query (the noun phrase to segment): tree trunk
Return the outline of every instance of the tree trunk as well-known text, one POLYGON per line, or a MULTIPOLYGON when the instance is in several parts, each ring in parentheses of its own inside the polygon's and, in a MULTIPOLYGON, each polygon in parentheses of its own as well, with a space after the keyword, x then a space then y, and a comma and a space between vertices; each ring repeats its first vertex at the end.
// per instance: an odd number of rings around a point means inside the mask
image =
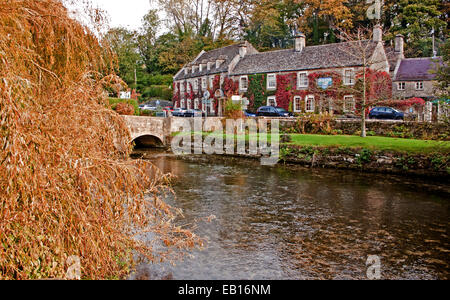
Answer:
POLYGON ((366 92, 367 88, 366 84, 366 71, 365 60, 363 70, 364 71, 363 78, 363 97, 362 102, 363 100, 362 106, 362 110, 361 115, 362 119, 361 128, 361 137, 365 138, 367 137, 366 126, 366 99, 366 92))

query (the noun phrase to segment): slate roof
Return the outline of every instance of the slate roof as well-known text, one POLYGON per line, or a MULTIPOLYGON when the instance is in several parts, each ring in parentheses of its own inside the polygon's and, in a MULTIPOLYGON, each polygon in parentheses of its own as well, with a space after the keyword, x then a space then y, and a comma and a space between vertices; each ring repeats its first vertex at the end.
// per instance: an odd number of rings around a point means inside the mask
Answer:
POLYGON ((435 70, 438 64, 443 64, 442 57, 433 58, 429 57, 423 58, 409 58, 403 59, 398 70, 396 75, 394 81, 429 81, 433 80, 436 76, 436 74, 432 74, 430 71, 434 69, 435 70))
MULTIPOLYGON (((228 68, 233 59, 239 54, 239 47, 240 43, 239 43, 217 49, 209 51, 204 53, 193 62, 187 65, 188 67, 192 67, 192 65, 197 65, 196 72, 192 74, 192 69, 190 69, 189 73, 185 76, 184 68, 175 78, 175 80, 180 80, 204 76, 217 74, 221 73, 228 72, 228 68), (209 72, 205 66, 201 73, 198 67, 199 63, 206 63, 209 62, 213 62, 213 63, 209 72), (215 62, 220 59, 225 60, 217 69, 215 62)), ((257 51, 250 43, 246 42, 248 53, 257 53, 257 51)))
POLYGON ((433 80, 437 75, 430 73, 431 70, 436 69, 436 64, 443 64, 442 56, 437 58, 414 58, 404 59, 401 61, 399 69, 394 80, 395 81, 429 81, 433 80))
MULTIPOLYGON (((354 47, 356 42, 350 42, 346 43, 331 44, 316 46, 308 46, 301 52, 296 52, 292 49, 265 52, 246 56, 240 61, 234 69, 231 75, 235 76, 240 75, 268 73, 320 69, 324 69, 340 67, 350 67, 362 65, 362 59, 356 55, 349 54, 358 52, 354 47)), ((368 48, 369 53, 373 54, 377 46, 377 42, 369 41, 363 41, 363 46, 368 48)))

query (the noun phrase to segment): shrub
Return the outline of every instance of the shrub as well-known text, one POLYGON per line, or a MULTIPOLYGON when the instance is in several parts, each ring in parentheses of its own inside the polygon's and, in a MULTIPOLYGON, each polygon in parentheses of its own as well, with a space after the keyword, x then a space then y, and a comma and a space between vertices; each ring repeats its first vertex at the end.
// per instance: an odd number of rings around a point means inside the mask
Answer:
POLYGON ((134 115, 135 113, 135 109, 132 105, 125 103, 119 103, 118 105, 117 103, 116 109, 115 109, 118 114, 123 115, 134 115))

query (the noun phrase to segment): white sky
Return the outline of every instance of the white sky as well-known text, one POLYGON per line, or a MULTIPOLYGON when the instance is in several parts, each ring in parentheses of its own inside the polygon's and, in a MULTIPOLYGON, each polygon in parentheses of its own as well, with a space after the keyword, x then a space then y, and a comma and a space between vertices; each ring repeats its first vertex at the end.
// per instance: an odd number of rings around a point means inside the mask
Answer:
POLYGON ((120 26, 132 30, 138 29, 140 27, 143 16, 152 8, 156 8, 155 4, 150 4, 151 0, 90 0, 93 4, 106 11, 109 17, 110 25, 112 27, 118 27, 120 26))

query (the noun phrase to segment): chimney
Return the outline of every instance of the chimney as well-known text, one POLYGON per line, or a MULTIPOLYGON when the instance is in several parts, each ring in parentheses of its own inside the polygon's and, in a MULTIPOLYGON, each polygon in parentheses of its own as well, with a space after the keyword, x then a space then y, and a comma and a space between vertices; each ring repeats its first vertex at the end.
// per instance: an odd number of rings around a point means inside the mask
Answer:
POLYGON ((381 25, 377 24, 378 25, 375 25, 373 32, 373 41, 379 43, 377 42, 382 42, 383 36, 383 31, 381 25))
POLYGON ((404 36, 400 34, 397 34, 395 38, 395 53, 401 55, 403 58, 404 56, 404 36))
POLYGON ((303 50, 306 46, 306 36, 302 33, 301 33, 295 36, 295 43, 294 48, 295 52, 302 52, 303 50))
POLYGON ((247 46, 246 42, 243 42, 239 44, 239 54, 241 58, 244 58, 246 56, 247 52, 247 46))

